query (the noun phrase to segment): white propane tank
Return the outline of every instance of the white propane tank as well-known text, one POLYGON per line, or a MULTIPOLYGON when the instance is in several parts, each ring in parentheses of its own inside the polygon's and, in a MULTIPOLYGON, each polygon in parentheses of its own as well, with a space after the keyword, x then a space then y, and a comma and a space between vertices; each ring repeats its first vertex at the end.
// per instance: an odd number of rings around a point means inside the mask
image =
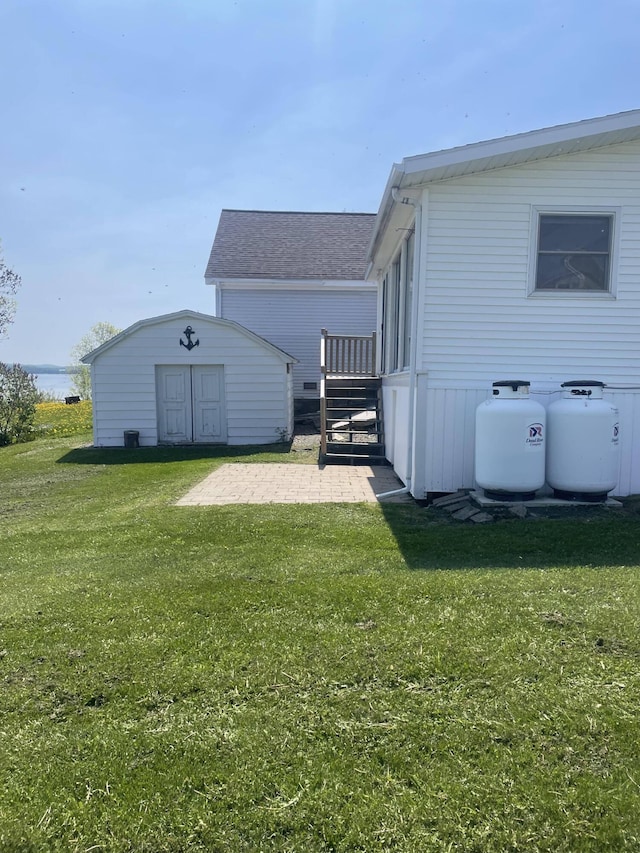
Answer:
POLYGON ((492 397, 480 404, 476 410, 475 473, 477 485, 483 489, 487 497, 500 500, 529 500, 535 498, 535 491, 543 486, 545 481, 545 451, 546 415, 544 407, 529 397, 529 382, 520 380, 494 381, 492 397))
POLYGON ((603 399, 604 383, 594 380, 578 380, 562 383, 563 397, 548 406, 547 467, 547 482, 554 490, 554 496, 567 500, 579 500, 593 502, 604 501, 608 493, 618 484, 620 458, 619 437, 619 413, 617 408, 603 399))

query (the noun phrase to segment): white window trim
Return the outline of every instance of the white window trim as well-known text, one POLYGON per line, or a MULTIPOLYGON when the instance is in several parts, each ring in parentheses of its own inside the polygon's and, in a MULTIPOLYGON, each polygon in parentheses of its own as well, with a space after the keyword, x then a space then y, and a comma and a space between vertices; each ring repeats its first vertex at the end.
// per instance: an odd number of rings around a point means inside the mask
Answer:
POLYGON ((529 268, 528 273, 528 297, 536 299, 566 299, 574 301, 578 299, 601 299, 610 300, 616 298, 617 290, 619 246, 620 225, 622 212, 621 207, 606 205, 549 205, 543 206, 531 205, 529 268), (609 274, 609 287, 608 291, 584 290, 535 290, 538 254, 538 244, 540 217, 544 215, 553 215, 558 213, 591 216, 610 216, 612 220, 609 274))

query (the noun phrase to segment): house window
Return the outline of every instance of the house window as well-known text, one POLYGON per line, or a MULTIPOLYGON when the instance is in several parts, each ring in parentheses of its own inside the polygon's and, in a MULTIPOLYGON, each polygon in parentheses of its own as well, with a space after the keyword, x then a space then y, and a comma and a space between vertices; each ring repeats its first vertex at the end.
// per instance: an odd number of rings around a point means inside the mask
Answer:
POLYGON ((402 243, 382 281, 382 369, 385 374, 408 368, 409 364, 411 345, 411 317, 413 286, 414 248, 415 238, 413 230, 402 243))
POLYGON ((411 318, 413 294, 414 247, 414 234, 412 233, 407 240, 405 246, 405 276, 404 299, 403 322, 403 339, 402 346, 403 350, 402 367, 409 368, 411 344, 411 318))
POLYGON ((401 275, 402 263, 401 253, 399 253, 392 265, 391 272, 392 300, 390 323, 393 333, 390 339, 390 344, 391 350, 390 355, 389 366, 391 371, 397 370, 399 365, 399 359, 398 330, 400 321, 401 295, 401 289, 402 279, 401 275))
POLYGON ((380 335, 381 333, 380 350, 381 355, 380 362, 380 368, 382 372, 387 372, 388 357, 387 354, 387 339, 388 341, 387 326, 388 321, 387 314, 387 309, 389 293, 389 276, 387 272, 382 281, 381 305, 380 322, 380 335))
POLYGON ((537 258, 535 280, 535 290, 539 292, 567 291, 606 292, 611 291, 611 253, 613 226, 613 215, 599 214, 552 213, 539 215, 537 258))

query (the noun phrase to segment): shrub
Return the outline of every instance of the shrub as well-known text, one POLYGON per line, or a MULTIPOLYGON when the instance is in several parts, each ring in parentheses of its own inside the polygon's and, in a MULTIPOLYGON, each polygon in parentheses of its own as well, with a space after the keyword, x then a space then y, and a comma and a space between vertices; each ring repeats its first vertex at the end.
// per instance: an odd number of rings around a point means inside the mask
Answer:
POLYGON ((35 377, 28 373, 19 365, 8 365, 0 362, 0 446, 26 441, 34 437, 34 423, 38 398, 38 391, 35 384, 35 377))

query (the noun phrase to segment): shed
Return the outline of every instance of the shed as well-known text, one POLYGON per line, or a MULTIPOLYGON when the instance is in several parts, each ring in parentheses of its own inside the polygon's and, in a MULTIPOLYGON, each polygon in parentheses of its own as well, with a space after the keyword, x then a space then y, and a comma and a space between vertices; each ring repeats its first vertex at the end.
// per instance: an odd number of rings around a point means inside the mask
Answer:
POLYGON ((293 430, 292 366, 296 359, 238 323, 188 310, 140 320, 85 356, 81 361, 91 365, 94 432, 94 446, 124 446, 126 431, 138 431, 140 446, 164 444, 219 444, 242 445, 272 443, 290 438, 293 430))

